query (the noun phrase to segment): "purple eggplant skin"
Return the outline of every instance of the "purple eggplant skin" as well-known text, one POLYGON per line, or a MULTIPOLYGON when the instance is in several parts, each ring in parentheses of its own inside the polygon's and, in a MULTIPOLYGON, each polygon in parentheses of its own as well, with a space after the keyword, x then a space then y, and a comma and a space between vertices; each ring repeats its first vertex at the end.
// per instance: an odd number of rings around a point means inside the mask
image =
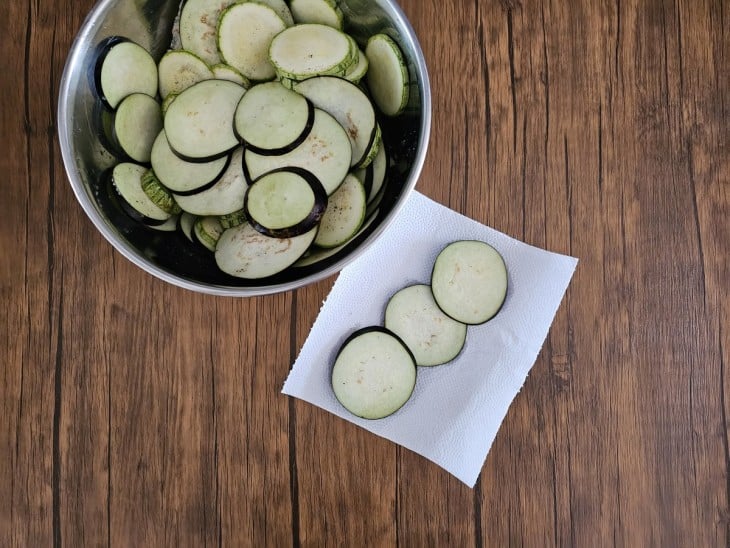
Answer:
POLYGON ((258 147, 247 142, 242 138, 237 130, 235 123, 235 117, 234 115, 233 129, 234 133, 245 148, 257 154, 264 156, 276 156, 285 154, 292 151, 303 143, 309 135, 314 123, 315 115, 315 108, 313 104, 310 100, 305 98, 308 106, 308 117, 306 125, 300 135, 291 143, 283 147, 272 149, 266 149, 258 147))
POLYGON ((262 234, 272 237, 279 238, 289 238, 303 234, 312 229, 320 220, 326 209, 328 201, 328 197, 326 191, 317 177, 310 172, 302 168, 290 166, 276 169, 262 175, 254 181, 249 188, 254 185, 261 179, 273 173, 282 172, 288 172, 296 174, 303 178, 310 186, 314 194, 315 202, 313 207, 308 216, 297 224, 289 227, 278 229, 272 229, 264 226, 259 223, 250 215, 248 207, 248 200, 249 192, 247 190, 244 200, 243 210, 245 215, 252 227, 262 234))

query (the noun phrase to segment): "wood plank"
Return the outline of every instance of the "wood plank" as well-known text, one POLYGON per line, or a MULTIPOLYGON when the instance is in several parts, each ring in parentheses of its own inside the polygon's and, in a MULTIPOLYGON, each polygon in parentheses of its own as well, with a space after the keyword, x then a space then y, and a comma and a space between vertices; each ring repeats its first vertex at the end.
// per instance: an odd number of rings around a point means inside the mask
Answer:
MULTIPOLYGON (((396 490, 397 474, 395 445, 307 403, 292 399, 290 403, 296 426, 295 435, 298 514, 296 537, 302 546, 319 546, 338 541, 357 546, 371 545, 375 546, 392 545, 396 543, 396 490)), ((330 279, 296 291, 296 341, 294 354, 302 347, 333 281, 330 279)))

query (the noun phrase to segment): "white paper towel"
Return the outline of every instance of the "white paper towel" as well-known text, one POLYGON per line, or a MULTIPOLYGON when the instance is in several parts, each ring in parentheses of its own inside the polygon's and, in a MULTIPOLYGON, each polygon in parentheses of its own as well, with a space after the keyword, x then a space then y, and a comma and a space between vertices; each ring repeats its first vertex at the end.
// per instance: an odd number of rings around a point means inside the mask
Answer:
POLYGON ((537 357, 577 264, 576 259, 529 246, 457 213, 414 191, 395 221, 368 251, 342 271, 320 312, 283 388, 284 393, 309 402, 422 455, 436 463, 471 487, 475 484, 490 447, 513 399, 517 395, 537 357), (394 415, 380 420, 361 419, 349 413, 334 397, 330 382, 330 372, 337 350, 351 332, 361 327, 383 324, 384 310, 390 296, 403 287, 415 283, 428 283, 435 258, 445 245, 458 239, 475 239, 489 243, 503 255, 508 271, 508 293, 503 307, 496 317, 483 325, 468 327, 465 347, 454 361, 438 367, 418 367, 416 387, 410 400, 394 415))

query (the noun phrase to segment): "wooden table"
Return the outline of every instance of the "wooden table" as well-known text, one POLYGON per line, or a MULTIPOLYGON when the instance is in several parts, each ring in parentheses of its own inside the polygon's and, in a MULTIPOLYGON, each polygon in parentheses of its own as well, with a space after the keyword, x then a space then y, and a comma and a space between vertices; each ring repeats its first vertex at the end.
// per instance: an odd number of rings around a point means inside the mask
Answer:
POLYGON ((334 279, 286 294, 250 299, 213 298, 171 287, 131 265, 97 233, 73 197, 60 158, 55 123, 58 82, 69 46, 93 0, 40 0, 0 4, 2 184, 0 226, 0 546, 135 546, 272 545, 424 546, 513 545, 726 546, 730 532, 728 431, 730 342, 730 2, 703 0, 591 1, 402 0, 423 46, 432 77, 433 117, 430 153, 417 188, 437 201, 530 244, 579 257, 581 262, 529 379, 512 406, 473 491, 423 458, 279 391, 334 279))

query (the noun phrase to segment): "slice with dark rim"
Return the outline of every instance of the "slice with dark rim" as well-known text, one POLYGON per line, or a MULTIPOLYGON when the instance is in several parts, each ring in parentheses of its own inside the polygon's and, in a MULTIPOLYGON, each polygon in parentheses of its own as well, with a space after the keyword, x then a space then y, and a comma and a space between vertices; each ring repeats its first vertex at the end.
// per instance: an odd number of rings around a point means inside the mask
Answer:
POLYGON ((180 214, 177 214, 172 216, 162 224, 146 225, 151 229, 163 232, 175 232, 178 227, 180 214))
POLYGON ((318 23, 342 30, 344 25, 344 17, 342 11, 338 6, 336 0, 290 0, 290 6, 291 12, 295 22, 299 24, 306 23, 318 23))
POLYGON ((366 195, 362 184, 353 174, 348 174, 337 190, 331 195, 327 204, 327 208, 321 218, 318 233, 314 243, 319 247, 328 248, 336 247, 346 242, 356 234, 362 224, 365 217, 366 205, 366 195))
POLYGON ((186 50, 173 50, 165 53, 158 63, 159 91, 160 95, 163 99, 172 93, 178 94, 198 82, 212 79, 216 76, 206 62, 196 55, 186 50))
POLYGON ((238 140, 233 130, 233 116, 239 101, 245 92, 244 88, 232 82, 223 80, 206 80, 198 83, 181 92, 169 106, 164 117, 164 126, 169 144, 174 153, 184 159, 191 161, 209 161, 227 154, 238 145, 238 140))
POLYGON ((142 177, 147 172, 147 167, 129 162, 121 162, 112 169, 110 174, 112 187, 116 190, 120 207, 133 219, 147 225, 158 225, 165 222, 171 217, 170 213, 165 211, 158 206, 147 196, 142 187, 142 177))
POLYGON ((250 150, 246 150, 245 155, 246 170, 250 180, 254 180, 265 173, 283 167, 299 167, 312 173, 321 183, 328 195, 332 194, 343 181, 348 172, 351 156, 351 148, 349 140, 342 126, 329 114, 319 109, 315 109, 315 116, 313 125, 306 139, 296 148, 285 154, 274 156, 266 156, 258 154, 250 150))
POLYGON ((408 104, 409 96, 409 79, 408 70, 402 52, 394 40, 385 34, 377 34, 370 37, 364 50, 369 62, 369 67, 366 79, 374 102, 383 113, 388 116, 395 116, 401 113, 408 104))
POLYGON ((209 162, 189 162, 178 157, 170 148, 164 128, 159 134, 152 146, 150 161, 156 175, 162 184, 176 194, 183 196, 197 193, 213 186, 228 166, 230 156, 228 155, 215 159, 209 162))
POLYGON ((305 97, 286 88, 278 82, 268 82, 254 86, 246 92, 239 102, 234 115, 234 131, 250 150, 263 155, 277 155, 291 151, 305 140, 314 122, 314 107, 305 97))
POLYGON ((241 209, 248 184, 243 172, 243 149, 239 147, 231 153, 230 160, 226 169, 217 181, 211 186, 203 191, 192 194, 182 195, 174 194, 175 200, 182 209, 194 214, 203 216, 210 215, 225 215, 241 209))
POLYGON ((258 231, 249 223, 245 223, 239 226, 225 230, 218 242, 215 254, 215 259, 218 266, 222 271, 233 276, 245 279, 259 279, 269 277, 283 271, 296 261, 308 249, 315 237, 317 229, 316 227, 303 234, 289 238, 276 238, 264 235, 258 231))
POLYGON ((401 289, 390 298, 386 307, 384 325, 399 336, 413 353, 418 366, 433 366, 446 363, 454 359, 461 352, 466 340, 467 328, 466 324, 456 321, 444 313, 435 302, 430 286, 423 284, 416 284, 401 289))
POLYGON ((198 56, 211 66, 221 62, 216 41, 216 31, 220 15, 223 10, 238 0, 187 0, 183 5, 180 15, 179 27, 180 39, 183 49, 190 51, 198 56))
POLYGON ((126 38, 114 35, 99 45, 99 53, 95 64, 94 75, 95 90, 97 95, 108 108, 115 109, 125 97, 134 93, 141 93, 154 97, 157 93, 158 85, 157 66, 153 58, 148 51, 136 43, 126 38))
POLYGON ((190 213, 183 211, 179 217, 178 222, 178 227, 185 237, 191 242, 195 242, 193 235, 193 228, 194 224, 198 217, 190 213))
POLYGON ((439 253, 434 264, 431 279, 431 286, 436 303, 448 315, 456 320, 466 324, 481 324, 495 316, 505 301, 508 283, 507 270, 502 256, 491 246, 481 241, 461 240, 449 244, 439 253))
POLYGON ((150 163, 152 145, 162 128, 162 116, 160 106, 156 99, 145 94, 135 93, 124 98, 120 103, 116 111, 114 119, 114 136, 120 147, 129 158, 138 163, 150 163))
POLYGON ((152 169, 149 169, 143 174, 141 182, 143 190, 150 200, 164 211, 172 215, 176 215, 180 213, 181 209, 168 189, 163 186, 158 179, 152 169))
POLYGON ((349 138, 352 148, 351 166, 359 166, 363 167, 369 163, 364 161, 373 143, 377 125, 374 108, 369 98, 357 85, 343 78, 328 76, 320 76, 305 80, 294 85, 294 91, 306 97, 317 107, 329 113, 343 126, 349 138))
POLYGON ((356 234, 351 237, 348 241, 334 248, 320 248, 314 245, 292 266, 298 268, 304 268, 319 263, 337 255, 351 243, 368 229, 377 216, 377 211, 367 217, 366 220, 356 234))
POLYGON ((216 250, 218 242, 224 230, 217 216, 203 216, 196 219, 193 225, 193 239, 212 252, 216 250))
POLYGON ((288 28, 273 38, 269 50, 269 56, 278 76, 296 80, 300 80, 319 75, 343 75, 357 61, 355 57, 357 50, 352 48, 352 42, 346 34, 334 28, 320 24, 300 24, 288 28))
POLYGON ((319 181, 315 176, 303 169, 290 167, 275 170, 267 173, 258 178, 248 189, 245 196, 243 209, 246 217, 254 228, 265 235, 280 238, 287 238, 303 234, 316 226, 328 205, 327 194, 319 181))
POLYGON ((395 334, 379 325, 357 330, 348 337, 339 350, 332 369, 331 382, 335 397, 351 413, 364 419, 379 419, 392 415, 406 403, 413 393, 417 375, 416 362, 411 352, 402 340, 395 334))
POLYGON ((269 47, 273 38, 288 27, 278 14, 271 7, 255 2, 243 2, 229 6, 221 15, 218 23, 217 32, 218 49, 223 60, 249 79, 258 81, 272 79, 277 75, 269 59, 269 47))

